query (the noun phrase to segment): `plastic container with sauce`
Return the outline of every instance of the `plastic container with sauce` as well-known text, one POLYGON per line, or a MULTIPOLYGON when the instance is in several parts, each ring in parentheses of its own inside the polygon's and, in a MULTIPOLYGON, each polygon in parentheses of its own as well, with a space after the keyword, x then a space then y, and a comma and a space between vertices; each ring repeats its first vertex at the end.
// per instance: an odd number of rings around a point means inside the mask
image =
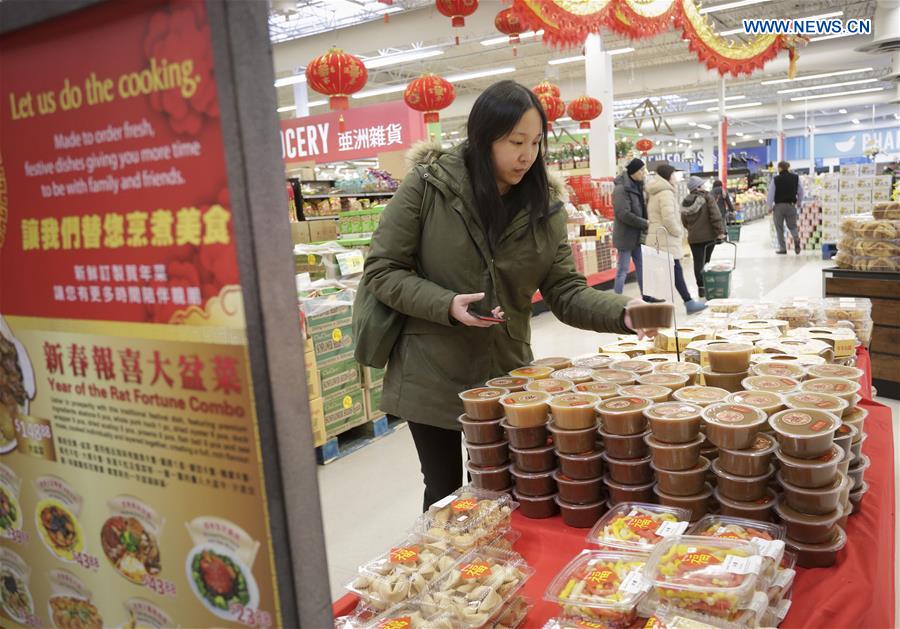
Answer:
POLYGON ((858 459, 862 456, 861 449, 863 444, 868 437, 868 434, 863 434, 859 440, 851 442, 850 450, 856 459, 858 459))
MULTIPOLYGON (((717 447, 713 446, 707 441, 701 449, 701 456, 711 461, 717 459, 720 455, 720 451, 717 447)), ((708 474, 708 480, 714 480, 714 478, 710 479, 708 474)))
POLYGON ((513 490, 513 495, 516 501, 520 503, 519 508, 524 517, 532 519, 542 519, 551 517, 557 514, 559 510, 555 494, 538 497, 522 495, 513 490))
POLYGON ((675 444, 666 443, 657 440, 650 434, 644 439, 650 449, 652 463, 657 469, 676 471, 686 470, 694 468, 699 462, 701 447, 705 439, 701 434, 691 442, 675 444))
POLYGON ((621 460, 610 457, 608 453, 604 452, 604 459, 606 463, 608 476, 616 482, 627 485, 639 485, 654 481, 654 475, 651 466, 651 457, 649 456, 639 459, 625 460, 621 460))
POLYGON ((546 422, 538 425, 527 427, 519 427, 510 425, 505 418, 500 424, 506 435, 512 448, 528 449, 540 447, 547 444, 549 435, 547 429, 546 422))
POLYGON ((729 392, 736 392, 742 390, 742 382, 746 379, 749 372, 745 370, 740 372, 732 373, 723 373, 713 371, 706 367, 702 372, 704 382, 706 386, 724 389, 729 392))
POLYGON ((652 362, 640 359, 626 359, 628 360, 616 361, 610 365, 610 369, 614 369, 631 372, 639 375, 651 373, 653 371, 654 365, 652 362))
POLYGON ((773 414, 769 419, 769 424, 775 432, 782 452, 788 456, 812 459, 820 456, 829 451, 833 444, 834 434, 841 422, 836 416, 828 412, 810 409, 796 410, 790 409, 773 414))
POLYGON ((639 384, 635 385, 619 386, 619 395, 623 397, 638 397, 648 399, 654 404, 658 404, 669 400, 672 392, 672 390, 667 387, 656 385, 639 384))
POLYGON ((506 464, 493 467, 483 467, 475 465, 470 461, 466 461, 466 468, 471 476, 473 485, 478 488, 493 491, 503 492, 511 486, 510 464, 506 464))
POLYGON ((808 568, 832 567, 837 561, 838 553, 845 547, 847 540, 846 532, 839 526, 835 526, 832 538, 827 542, 820 544, 808 544, 794 540, 789 537, 786 541, 786 547, 797 554, 798 558, 797 564, 801 567, 808 568))
POLYGON ((601 499, 604 495, 602 477, 598 477, 593 479, 584 479, 580 480, 567 477, 557 471, 553 473, 553 479, 557 484, 559 491, 559 495, 562 500, 571 504, 589 504, 601 499))
POLYGON ((545 358, 536 359, 531 362, 531 366, 550 367, 554 370, 566 369, 572 365, 571 359, 566 357, 543 357, 545 358))
POLYGON ((666 387, 673 391, 673 392, 688 385, 690 381, 690 377, 686 374, 670 373, 663 373, 655 372, 647 374, 640 375, 637 380, 639 384, 646 385, 653 385, 666 387))
POLYGON ((713 494, 713 489, 707 482, 702 491, 690 496, 675 496, 661 491, 658 485, 654 485, 654 491, 660 504, 667 506, 682 508, 690 512, 689 518, 691 522, 695 522, 704 516, 709 512, 710 504, 710 499, 713 494))
POLYGON ((600 353, 575 359, 572 362, 572 366, 588 368, 594 370, 608 368, 611 363, 617 360, 624 360, 629 358, 624 354, 604 354, 600 353))
POLYGON ((714 493, 716 501, 719 503, 721 515, 738 517, 765 522, 772 521, 772 512, 777 500, 777 495, 773 489, 769 486, 765 495, 758 500, 749 502, 735 501, 721 495, 717 487, 714 493))
POLYGON ((462 401, 465 412, 470 420, 489 420, 498 419, 504 417, 504 410, 499 400, 510 392, 506 389, 490 387, 480 387, 461 392, 459 396, 462 401))
POLYGON ((698 463, 695 467, 679 471, 665 470, 658 468, 651 463, 651 467, 655 473, 660 490, 674 496, 685 496, 698 494, 703 491, 708 472, 711 466, 710 461, 701 456, 698 463))
POLYGON ((462 427, 467 442, 478 445, 494 443, 503 440, 504 435, 501 425, 501 419, 491 420, 470 420, 467 415, 464 414, 457 418, 462 427))
POLYGON ((737 476, 721 470, 717 461, 712 464, 713 471, 717 478, 716 486, 720 495, 732 500, 740 502, 750 502, 763 498, 767 492, 769 480, 775 472, 774 466, 770 466, 768 471, 762 475, 753 477, 737 476))
POLYGON ((575 387, 572 381, 555 378, 544 378, 546 379, 533 380, 525 386, 525 391, 545 392, 550 394, 555 395, 571 391, 575 387))
POLYGON ((518 494, 528 496, 544 496, 555 494, 557 490, 556 483, 553 477, 557 470, 542 472, 526 472, 513 468, 511 472, 515 485, 515 489, 518 494))
POLYGON ((777 376, 762 375, 760 376, 750 376, 744 379, 741 384, 742 388, 749 391, 768 391, 785 395, 799 390, 800 382, 793 378, 777 376))
POLYGON ((636 384, 637 374, 615 369, 606 368, 602 369, 594 370, 593 379, 597 381, 613 383, 621 386, 628 385, 636 384))
POLYGON ((860 382, 839 378, 816 378, 814 379, 805 381, 800 388, 801 391, 813 393, 822 393, 834 395, 843 399, 850 405, 854 404, 855 398, 861 388, 860 382))
POLYGON ((708 406, 701 412, 709 441, 721 449, 740 450, 750 448, 754 443, 757 435, 764 427, 766 420, 766 414, 760 409, 746 405, 729 403, 721 403, 708 406))
POLYGON ((560 472, 567 477, 578 480, 593 479, 602 476, 604 469, 602 452, 597 451, 592 453, 584 454, 558 454, 560 468, 560 472))
POLYGON ((673 353, 655 353, 651 354, 645 354, 639 359, 653 363, 655 369, 660 364, 677 363, 678 359, 677 354, 673 353))
POLYGON ((835 414, 836 416, 841 417, 843 413, 848 407, 847 402, 841 398, 828 394, 804 392, 800 391, 784 395, 786 407, 792 409, 814 409, 827 411, 835 414))
POLYGON ((628 307, 628 313, 631 320, 632 327, 635 329, 662 329, 671 327, 674 319, 674 305, 670 303, 645 303, 628 307))
POLYGON ((578 430, 591 427, 596 429, 597 421, 595 406, 600 400, 597 396, 586 393, 567 393, 555 396, 550 400, 549 405, 554 422, 557 428, 565 430, 578 430))
POLYGON ((870 459, 865 455, 861 455, 861 457, 854 461, 854 465, 849 469, 848 473, 851 483, 851 492, 859 490, 863 485, 865 471, 870 467, 871 463, 870 459))
POLYGON ((774 437, 759 432, 750 448, 742 450, 719 449, 718 464, 720 470, 734 475, 748 477, 764 475, 769 468, 772 458, 778 447, 774 437))
POLYGON ((531 382, 531 378, 523 377, 504 376, 504 377, 493 378, 485 383, 485 386, 495 388, 501 388, 506 389, 511 392, 516 392, 525 390, 526 385, 531 382))
POLYGON ((574 528, 592 528, 600 518, 606 511, 607 507, 605 500, 587 504, 574 504, 566 502, 557 496, 555 500, 561 511, 563 522, 567 525, 574 528))
POLYGON ((575 384, 583 383, 592 381, 594 372, 592 369, 581 367, 568 367, 568 368, 557 370, 551 374, 551 378, 570 381, 575 384))
POLYGON ((865 375, 864 371, 856 367, 832 364, 819 365, 812 366, 807 369, 808 379, 829 378, 839 378, 854 381, 858 381, 865 375))
POLYGON ((644 484, 632 485, 620 483, 607 476, 603 476, 603 481, 607 490, 609 505, 614 506, 623 503, 633 502, 650 503, 655 502, 655 496, 653 492, 653 488, 655 483, 651 481, 644 484))
POLYGON ((619 386, 613 383, 597 381, 575 384, 574 391, 576 392, 593 394, 602 399, 607 399, 619 396, 619 386))
POLYGON ((724 401, 730 392, 721 388, 706 386, 687 386, 683 388, 675 391, 672 396, 674 400, 691 403, 703 407, 724 401))
POLYGON ((510 371, 508 375, 515 377, 526 377, 535 380, 549 378, 551 373, 556 369, 551 366, 524 366, 510 371))
POLYGON ((725 400, 725 402, 745 405, 761 409, 768 416, 784 409, 784 400, 781 394, 765 391, 740 391, 730 394, 725 400))
POLYGON ((602 429, 606 432, 616 435, 631 435, 645 432, 647 428, 647 421, 642 412, 652 405, 651 401, 644 398, 634 397, 619 397, 600 401, 595 407, 601 418, 602 429))
POLYGON ((855 458, 850 450, 845 452, 842 450, 843 457, 841 461, 838 465, 838 470, 842 473, 846 475, 849 473, 849 469, 855 458))
POLYGON ((503 441, 490 444, 481 445, 473 444, 463 441, 463 445, 467 448, 469 459, 473 464, 483 467, 494 467, 502 465, 509 461, 508 441, 503 441))
POLYGON ((699 364, 684 362, 675 362, 673 363, 662 363, 655 366, 654 372, 665 374, 678 374, 688 376, 688 380, 685 386, 695 386, 702 369, 699 364))
POLYGON ((850 493, 849 499, 853 509, 851 515, 859 513, 862 508, 862 503, 865 493, 867 493, 869 487, 867 482, 864 481, 862 488, 850 493))
POLYGON ((612 435, 606 432, 602 428, 597 431, 602 436, 607 455, 613 458, 626 460, 643 458, 647 456, 649 451, 644 438, 650 431, 633 435, 622 436, 620 435, 612 435))
POLYGON ((531 427, 540 426, 546 423, 549 410, 549 402, 552 396, 545 392, 523 391, 506 395, 500 398, 500 403, 505 411, 508 424, 515 427, 531 427))
POLYGON ((822 515, 832 512, 840 506, 841 495, 850 481, 847 477, 841 474, 830 485, 820 488, 801 488, 784 481, 782 472, 778 472, 777 478, 784 491, 784 498, 787 505, 800 512, 812 515, 822 515))
POLYGON ((856 427, 842 422, 840 426, 837 429, 833 440, 835 445, 837 445, 842 448, 845 452, 850 452, 850 448, 852 443, 856 438, 858 431, 856 427))
POLYGON ((833 483, 839 470, 840 463, 844 460, 846 454, 839 446, 835 445, 824 454, 814 459, 802 459, 791 457, 780 451, 776 453, 780 466, 782 477, 792 485, 802 488, 814 488, 825 487, 833 483))
POLYGON ((755 376, 770 376, 788 378, 801 381, 806 377, 806 369, 801 365, 792 363, 776 362, 762 362, 751 366, 750 373, 755 376))
POLYGON ((659 441, 667 443, 687 443, 695 440, 699 435, 702 421, 701 417, 702 407, 694 404, 675 401, 657 404, 645 410, 643 415, 647 418, 654 438, 659 441))
POLYGON ((542 472, 551 471, 557 467, 557 455, 552 445, 546 445, 541 447, 526 449, 521 449, 510 446, 510 451, 512 456, 513 462, 518 469, 524 472, 542 472))
POLYGON ((587 428, 576 430, 565 430, 558 428, 554 423, 550 423, 549 429, 553 436, 555 446, 558 452, 564 454, 577 454, 591 452, 596 449, 596 440, 597 432, 595 427, 591 426, 587 428))
POLYGON ((712 371, 725 374, 726 373, 731 374, 739 372, 747 372, 750 366, 750 357, 754 350, 753 344, 747 343, 732 343, 711 344, 707 348, 707 352, 709 364, 712 371))
POLYGON ((857 442, 862 439, 862 437, 865 432, 865 421, 868 415, 868 411, 864 407, 854 406, 845 411, 841 418, 843 423, 846 424, 851 425, 857 428, 857 433, 853 440, 853 443, 857 442))

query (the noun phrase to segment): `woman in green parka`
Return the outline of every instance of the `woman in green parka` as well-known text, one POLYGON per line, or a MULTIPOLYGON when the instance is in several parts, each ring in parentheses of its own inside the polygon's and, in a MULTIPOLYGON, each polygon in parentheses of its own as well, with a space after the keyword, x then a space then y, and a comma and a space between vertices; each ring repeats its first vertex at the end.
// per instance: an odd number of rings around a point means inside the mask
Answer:
POLYGON ((425 482, 424 508, 452 493, 463 482, 459 416, 463 411, 458 394, 533 361, 530 345, 531 298, 538 289, 554 314, 568 325, 598 332, 629 333, 628 298, 592 289, 575 269, 567 237, 563 187, 549 179, 543 159, 547 121, 539 101, 528 88, 509 80, 492 85, 477 98, 467 122, 467 141, 445 152, 438 146, 421 146, 411 152, 414 169, 407 175, 385 211, 372 240, 364 274, 369 289, 379 301, 407 316, 403 330, 392 350, 385 375, 381 410, 407 421, 418 453, 425 482), (503 318, 503 324, 477 318, 473 313, 503 318))

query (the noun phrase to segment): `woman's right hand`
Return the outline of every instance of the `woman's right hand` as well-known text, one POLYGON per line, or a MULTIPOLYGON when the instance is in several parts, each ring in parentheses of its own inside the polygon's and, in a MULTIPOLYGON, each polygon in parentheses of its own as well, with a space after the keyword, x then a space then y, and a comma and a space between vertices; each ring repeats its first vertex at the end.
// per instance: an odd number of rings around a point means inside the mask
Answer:
POLYGON ((479 319, 471 315, 468 311, 468 306, 475 302, 481 301, 485 295, 484 293, 476 293, 474 294, 458 294, 454 296, 451 302, 449 314, 454 319, 463 325, 473 327, 487 328, 498 324, 496 323, 479 319))

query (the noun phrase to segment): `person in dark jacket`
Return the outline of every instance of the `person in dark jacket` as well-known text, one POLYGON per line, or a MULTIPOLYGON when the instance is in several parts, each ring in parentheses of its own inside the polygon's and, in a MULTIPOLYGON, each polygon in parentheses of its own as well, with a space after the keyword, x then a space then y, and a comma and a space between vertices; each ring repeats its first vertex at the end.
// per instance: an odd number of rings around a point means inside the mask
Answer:
POLYGON ((449 150, 433 144, 415 149, 410 161, 415 164, 388 205, 373 236, 363 278, 372 294, 385 305, 406 316, 404 327, 388 359, 380 410, 407 421, 425 480, 424 508, 454 492, 463 482, 460 416, 464 411, 458 394, 533 361, 530 343, 533 296, 538 289, 553 313, 568 325, 597 332, 630 333, 629 298, 592 289, 575 267, 567 235, 564 184, 549 178, 544 162, 547 120, 540 102, 528 88, 512 81, 500 81, 483 92, 474 103, 467 122, 467 141, 449 150), (484 319, 485 315, 503 319, 502 324, 484 319))
POLYGON ((716 179, 713 183, 712 194, 716 202, 722 217, 723 222, 727 225, 730 219, 730 215, 734 215, 735 209, 733 203, 727 190, 723 185, 721 180, 716 179))
POLYGON ((614 223, 613 242, 618 252, 617 271, 614 284, 614 292, 622 295, 626 277, 629 271, 630 263, 634 262, 636 279, 643 295, 643 284, 641 246, 641 234, 647 231, 648 225, 644 181, 647 172, 643 161, 637 158, 630 161, 625 170, 615 180, 613 202, 615 218, 614 223))
POLYGON ((687 182, 689 193, 683 200, 681 206, 681 220, 688 232, 688 240, 692 253, 694 272, 700 298, 705 297, 705 292, 702 273, 704 265, 710 261, 715 242, 725 240, 725 227, 719 207, 714 197, 703 189, 704 181, 700 178, 692 175, 687 182))
POLYGON ((784 160, 778 163, 779 174, 774 177, 768 190, 767 203, 769 211, 773 213, 773 217, 778 245, 777 254, 783 255, 787 253, 784 230, 786 223, 794 242, 795 253, 800 255, 800 241, 798 225, 798 208, 803 201, 804 191, 799 176, 790 172, 790 164, 784 160))

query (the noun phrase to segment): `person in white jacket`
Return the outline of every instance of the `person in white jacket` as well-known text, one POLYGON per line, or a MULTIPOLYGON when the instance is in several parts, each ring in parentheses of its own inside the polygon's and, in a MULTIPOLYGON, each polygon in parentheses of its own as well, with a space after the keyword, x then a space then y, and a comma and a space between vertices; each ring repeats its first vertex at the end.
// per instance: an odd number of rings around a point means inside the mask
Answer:
POLYGON ((676 169, 670 165, 664 164, 657 167, 655 177, 649 178, 646 187, 649 197, 647 208, 648 220, 647 245, 658 248, 660 252, 668 252, 674 261, 675 288, 684 301, 687 312, 691 314, 704 310, 706 306, 702 301, 694 300, 685 282, 681 261, 682 255, 683 228, 680 216, 680 211, 675 199, 675 189, 672 179, 676 169))

